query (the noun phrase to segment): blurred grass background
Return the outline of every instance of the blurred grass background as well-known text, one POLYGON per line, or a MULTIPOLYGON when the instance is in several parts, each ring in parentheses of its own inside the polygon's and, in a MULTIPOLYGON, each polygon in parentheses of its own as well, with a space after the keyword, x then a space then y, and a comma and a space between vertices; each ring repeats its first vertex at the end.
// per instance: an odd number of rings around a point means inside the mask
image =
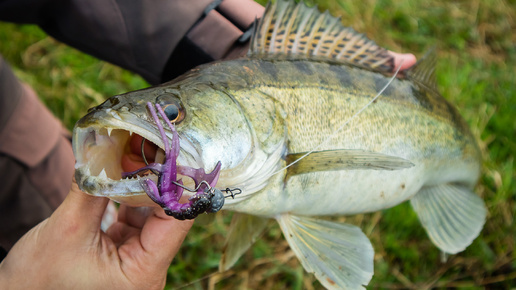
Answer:
MULTIPOLYGON (((437 70, 438 82, 442 94, 459 108, 478 140, 483 153, 484 162, 483 173, 476 191, 486 202, 489 212, 487 222, 481 234, 466 251, 448 258, 447 262, 441 263, 439 250, 431 244, 408 203, 380 212, 343 218, 347 222, 359 225, 370 238, 375 249, 375 274, 368 288, 400 288, 419 289, 448 287, 474 289, 516 289, 516 254, 515 250, 516 174, 514 160, 516 149, 516 0, 457 0, 407 1, 383 0, 316 0, 322 10, 328 9, 335 15, 341 15, 344 23, 367 35, 381 45, 397 52, 413 52, 420 58, 431 46, 437 46, 439 58, 437 70)), ((0 23, 0 52, 12 66, 19 78, 31 85, 51 110, 71 129, 88 108, 98 104, 110 96, 148 86, 145 81, 133 74, 84 54, 57 42, 36 27, 0 23)), ((199 218, 169 270, 168 288, 201 289, 318 289, 322 288, 312 275, 305 273, 283 238, 279 227, 273 223, 259 241, 244 255, 233 269, 225 273, 216 273, 220 254, 232 213, 223 213, 199 218)))

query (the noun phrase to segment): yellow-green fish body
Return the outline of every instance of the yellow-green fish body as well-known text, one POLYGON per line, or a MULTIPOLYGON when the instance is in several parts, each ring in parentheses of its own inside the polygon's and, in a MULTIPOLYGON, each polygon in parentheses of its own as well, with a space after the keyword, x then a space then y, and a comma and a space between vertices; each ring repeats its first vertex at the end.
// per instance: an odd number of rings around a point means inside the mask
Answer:
POLYGON ((340 131, 335 132, 342 124, 368 103, 389 80, 388 76, 347 65, 302 59, 274 59, 252 58, 219 63, 200 68, 198 73, 207 76, 219 75, 220 83, 213 86, 227 87, 226 94, 237 104, 249 127, 248 145, 241 156, 263 155, 277 160, 270 166, 257 168, 247 172, 248 179, 241 181, 243 173, 231 178, 225 178, 235 171, 241 171, 238 167, 221 175, 220 185, 236 186, 244 189, 244 194, 228 201, 226 207, 241 212, 270 216, 283 212, 312 215, 364 213, 390 207, 410 198, 423 186, 453 182, 469 187, 474 186, 480 171, 480 155, 474 139, 455 108, 434 91, 409 80, 397 79, 383 93, 380 98, 340 131), (369 151, 410 160, 416 166, 402 170, 327 170, 331 165, 321 164, 320 156, 334 160, 354 151, 369 151), (271 177, 276 182, 260 180, 260 176, 267 177, 293 160, 291 156, 298 156, 313 149, 335 133, 332 139, 296 165, 271 177), (267 187, 258 194, 253 193, 266 183, 267 187), (231 76, 226 76, 226 71, 231 71, 231 76), (252 200, 246 197, 252 194, 252 200))

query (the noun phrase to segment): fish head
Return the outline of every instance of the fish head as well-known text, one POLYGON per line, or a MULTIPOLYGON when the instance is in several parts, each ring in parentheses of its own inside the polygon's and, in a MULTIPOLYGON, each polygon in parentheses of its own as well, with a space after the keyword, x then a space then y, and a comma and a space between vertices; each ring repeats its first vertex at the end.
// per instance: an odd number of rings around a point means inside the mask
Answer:
MULTIPOLYGON (((190 80, 182 80, 111 97, 100 105, 89 110, 88 114, 76 123, 73 135, 73 148, 76 160, 76 180, 80 188, 91 195, 108 197, 116 201, 136 206, 153 205, 139 181, 140 177, 122 178, 124 172, 133 171, 146 165, 142 158, 147 156, 148 162, 163 163, 165 145, 155 121, 150 114, 146 103, 159 104, 165 114, 174 125, 179 137, 180 150, 177 159, 177 165, 203 169, 209 173, 221 162, 221 171, 230 171, 239 165, 252 150, 252 135, 242 110, 227 92, 210 84, 197 82, 190 80), (150 149, 151 153, 148 157, 147 147, 155 147, 150 149)), ((193 187, 201 181, 178 175, 184 185, 193 187)), ((173 134, 162 119, 160 119, 170 144, 173 134)), ((148 170, 146 177, 157 183, 159 177, 148 170)))

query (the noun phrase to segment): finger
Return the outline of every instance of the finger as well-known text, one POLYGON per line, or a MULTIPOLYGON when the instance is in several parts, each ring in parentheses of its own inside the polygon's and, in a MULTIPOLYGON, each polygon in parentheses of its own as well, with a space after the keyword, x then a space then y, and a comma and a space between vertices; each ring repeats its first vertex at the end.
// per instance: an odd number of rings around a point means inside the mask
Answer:
POLYGON ((154 213, 154 207, 132 207, 123 205, 120 206, 118 219, 119 222, 125 223, 133 227, 139 228, 141 229, 144 225, 147 218, 154 213))
POLYGON ((396 71, 400 65, 401 63, 401 67, 400 70, 404 70, 409 68, 415 64, 416 62, 416 57, 412 54, 411 53, 403 54, 390 51, 389 50, 389 54, 391 54, 394 58, 394 66, 393 70, 396 71))
POLYGON ((157 267, 168 267, 178 251, 188 232, 193 224, 193 220, 189 220, 181 221, 166 215, 161 209, 156 209, 152 215, 147 220, 142 230, 140 239, 142 247, 147 257, 153 261, 157 267))
POLYGON ((101 221, 108 203, 108 198, 91 196, 81 191, 75 182, 72 183, 72 187, 66 198, 51 217, 52 221, 63 225, 70 236, 73 235, 79 238, 79 233, 84 233, 88 234, 92 233, 96 234, 100 229, 101 221))
POLYGON ((129 243, 128 241, 129 239, 135 237, 137 240, 140 234, 141 230, 141 229, 130 226, 124 223, 118 222, 114 224, 106 231, 106 235, 114 242, 117 247, 125 243, 129 243))

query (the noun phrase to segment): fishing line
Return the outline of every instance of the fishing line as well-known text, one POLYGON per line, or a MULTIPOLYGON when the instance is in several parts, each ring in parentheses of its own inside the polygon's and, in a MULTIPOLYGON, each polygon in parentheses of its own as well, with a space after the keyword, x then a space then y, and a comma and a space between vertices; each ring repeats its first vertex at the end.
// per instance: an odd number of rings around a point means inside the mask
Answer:
POLYGON ((221 272, 217 271, 215 272, 214 272, 205 276, 195 280, 187 283, 173 289, 182 289, 190 286, 202 281, 210 278, 220 273, 221 272))
POLYGON ((279 173, 295 164, 321 147, 327 143, 332 139, 349 123, 356 117, 360 114, 369 106, 378 99, 381 95, 388 87, 391 84, 398 74, 402 64, 404 60, 402 59, 396 71, 387 83, 377 94, 373 99, 364 106, 357 112, 345 122, 331 135, 324 141, 302 156, 293 162, 283 168, 276 171, 269 175, 267 178, 279 173))

